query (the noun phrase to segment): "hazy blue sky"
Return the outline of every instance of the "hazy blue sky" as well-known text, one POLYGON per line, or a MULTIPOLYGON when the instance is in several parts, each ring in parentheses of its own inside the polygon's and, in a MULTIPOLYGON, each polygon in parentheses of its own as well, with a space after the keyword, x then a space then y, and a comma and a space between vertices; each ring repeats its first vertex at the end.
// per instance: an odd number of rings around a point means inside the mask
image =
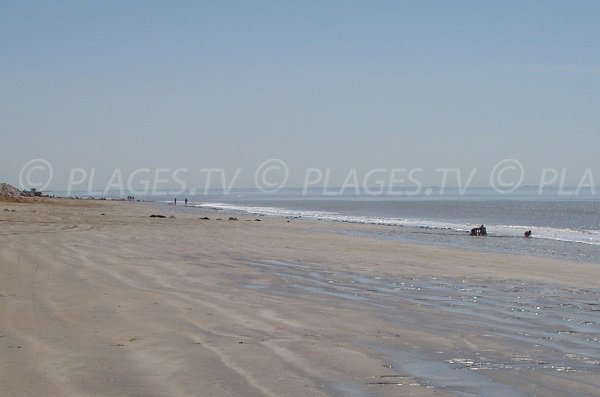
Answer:
MULTIPOLYGON (((432 172, 436 167, 489 168, 506 157, 520 160, 528 171, 526 183, 536 183, 541 167, 569 168, 568 178, 576 182, 585 168, 592 168, 599 181, 598 152, 600 145, 600 1, 408 1, 297 1, 180 2, 120 1, 5 1, 0 1, 0 136, 2 144, 0 179, 16 183, 22 165, 39 157, 52 163, 56 176, 51 188, 62 189, 71 168, 96 168, 101 185, 116 166, 127 172, 139 167, 197 169, 211 167, 255 169, 264 159, 281 158, 290 166, 291 184, 301 183, 304 167, 330 167, 343 176, 349 168, 396 167, 420 167, 432 172)), ((244 173, 245 184, 252 179, 244 173)))

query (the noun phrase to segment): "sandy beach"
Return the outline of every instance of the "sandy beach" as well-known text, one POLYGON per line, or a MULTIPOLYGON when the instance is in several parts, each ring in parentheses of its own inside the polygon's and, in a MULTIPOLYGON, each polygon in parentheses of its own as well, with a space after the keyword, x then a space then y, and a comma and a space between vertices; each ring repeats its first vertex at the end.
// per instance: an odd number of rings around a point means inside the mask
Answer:
POLYGON ((600 264, 473 252, 430 246, 409 245, 359 236, 352 232, 381 226, 347 224, 250 217, 228 220, 229 215, 212 211, 183 213, 142 203, 81 200, 52 200, 27 203, 0 203, 0 396, 501 396, 600 396, 600 264), (149 218, 153 214, 163 214, 167 218, 149 218))

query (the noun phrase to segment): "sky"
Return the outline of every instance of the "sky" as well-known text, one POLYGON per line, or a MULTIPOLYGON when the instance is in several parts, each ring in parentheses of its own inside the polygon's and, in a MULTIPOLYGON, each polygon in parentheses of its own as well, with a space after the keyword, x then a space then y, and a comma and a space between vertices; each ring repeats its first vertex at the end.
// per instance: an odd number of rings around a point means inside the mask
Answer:
POLYGON ((94 187, 106 186, 118 168, 126 177, 137 169, 186 169, 186 184, 201 185, 204 181, 201 169, 223 169, 230 181, 236 169, 242 169, 236 184, 251 186, 258 166, 271 159, 281 159, 289 169, 289 186, 302 186, 307 169, 331 170, 335 184, 341 182, 352 168, 362 175, 373 169, 422 169, 419 175, 425 185, 439 182, 439 169, 458 168, 466 179, 475 168, 474 184, 486 185, 490 170, 504 159, 514 159, 524 167, 524 184, 537 184, 544 168, 564 170, 567 183, 577 183, 588 169, 600 187, 600 167, 597 161, 600 135, 600 1, 246 1, 182 2, 156 1, 3 1, 0 5, 0 179, 17 185, 26 163, 39 158, 51 164, 54 176, 46 189, 63 190, 72 181, 72 169, 95 171, 94 187))

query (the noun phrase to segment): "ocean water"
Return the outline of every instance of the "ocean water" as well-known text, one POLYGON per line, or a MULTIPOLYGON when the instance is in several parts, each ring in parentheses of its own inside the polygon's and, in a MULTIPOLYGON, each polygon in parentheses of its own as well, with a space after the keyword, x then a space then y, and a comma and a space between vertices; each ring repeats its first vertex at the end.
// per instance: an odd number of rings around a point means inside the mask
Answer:
MULTIPOLYGON (((473 250, 545 256, 600 263, 600 199, 593 196, 564 196, 557 194, 538 195, 536 190, 522 190, 510 195, 500 195, 489 189, 482 189, 465 195, 449 192, 439 196, 380 196, 376 197, 360 195, 327 196, 318 191, 306 193, 299 189, 288 189, 274 194, 267 194, 249 190, 237 190, 225 195, 217 193, 206 195, 188 197, 188 206, 183 208, 183 197, 179 197, 177 210, 192 211, 197 208, 240 214, 281 217, 296 219, 323 220, 320 229, 328 231, 330 222, 342 222, 383 225, 389 226, 375 231, 351 232, 375 238, 396 240, 413 243, 453 246, 473 250), (488 234, 485 238, 468 236, 470 229, 482 224, 486 225, 488 234), (532 230, 532 238, 523 238, 525 230, 532 230)), ((163 198, 155 200, 164 203, 173 203, 163 198)))

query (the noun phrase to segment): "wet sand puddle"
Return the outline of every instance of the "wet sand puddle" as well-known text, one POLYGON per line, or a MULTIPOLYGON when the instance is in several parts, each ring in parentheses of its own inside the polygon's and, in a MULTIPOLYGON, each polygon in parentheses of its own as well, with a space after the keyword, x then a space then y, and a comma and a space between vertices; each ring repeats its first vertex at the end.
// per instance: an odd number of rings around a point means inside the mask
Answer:
MULTIPOLYGON (((477 341, 478 346, 484 346, 489 339, 492 349, 461 349, 457 351, 436 351, 426 346, 415 346, 412 350, 403 345, 378 344, 371 341, 353 340, 358 345, 379 353, 394 368, 403 371, 396 377, 374 378, 364 381, 369 385, 425 386, 444 390, 460 396, 520 396, 525 386, 517 389, 502 383, 503 377, 517 375, 524 377, 546 373, 555 376, 600 376, 600 289, 581 289, 537 283, 525 283, 513 280, 478 280, 431 277, 426 278, 372 277, 346 272, 334 272, 320 271, 318 265, 266 260, 248 264, 258 271, 275 277, 277 281, 270 284, 251 279, 240 279, 240 286, 271 294, 294 297, 302 296, 299 292, 307 292, 309 297, 324 297, 350 303, 360 316, 361 310, 375 311, 381 320, 401 328, 421 329, 433 335, 449 336, 468 329, 468 337, 477 341), (492 347, 499 344, 507 347, 502 354, 492 347)), ((561 391, 554 386, 554 392, 560 395, 561 391)))

